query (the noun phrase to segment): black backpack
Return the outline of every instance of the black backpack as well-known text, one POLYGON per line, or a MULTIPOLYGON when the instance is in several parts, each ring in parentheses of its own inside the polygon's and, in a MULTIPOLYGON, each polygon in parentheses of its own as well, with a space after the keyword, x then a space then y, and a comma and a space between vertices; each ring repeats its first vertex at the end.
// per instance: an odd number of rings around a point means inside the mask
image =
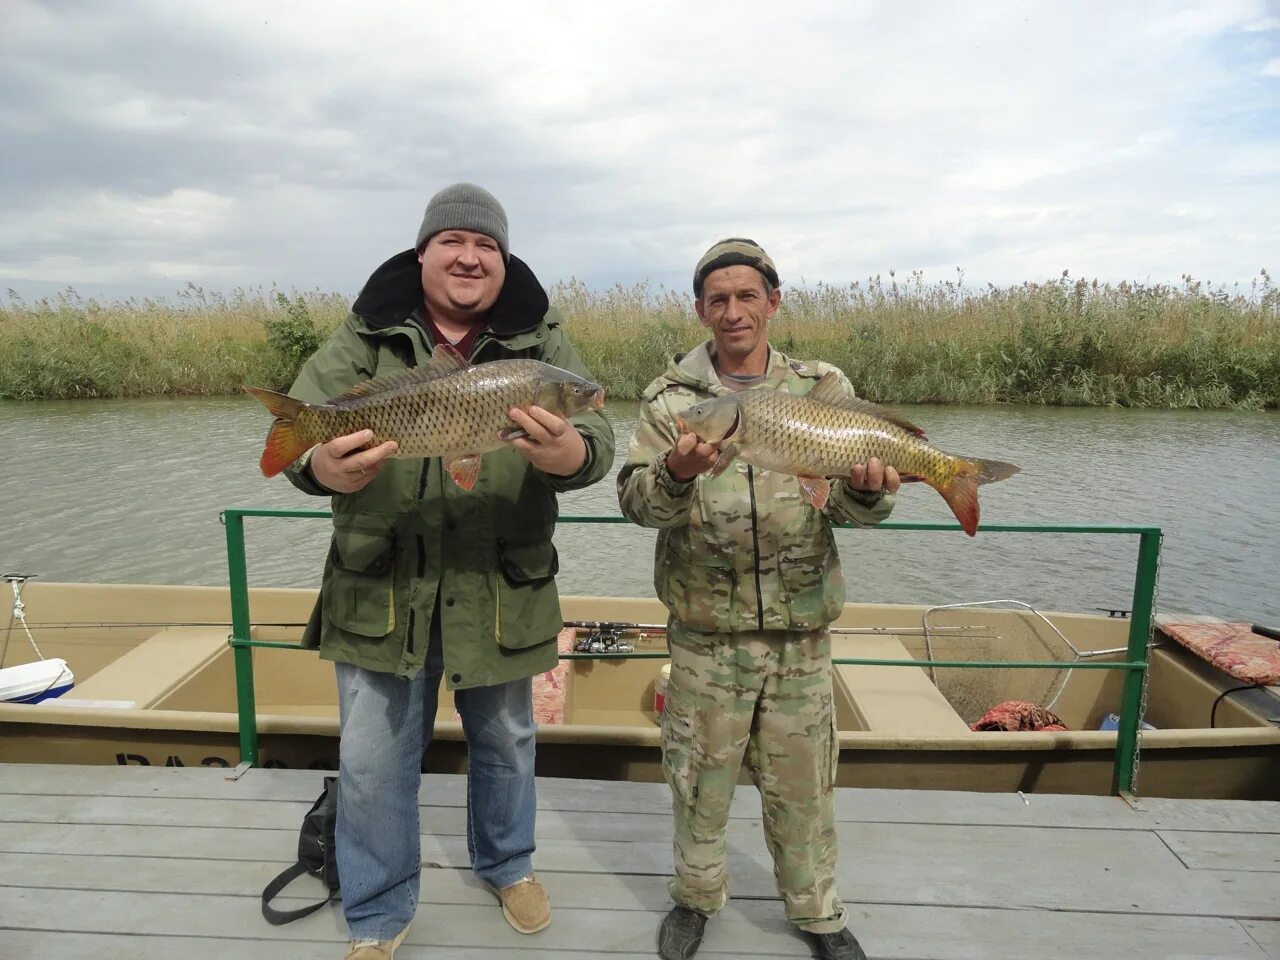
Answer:
POLYGON ((336 858, 335 837, 338 791, 337 777, 325 777, 323 791, 303 819, 299 838, 297 863, 289 867, 267 884, 262 893, 262 914, 271 925, 281 925, 308 915, 340 897, 340 885, 336 858), (305 873, 317 877, 328 887, 328 894, 324 900, 295 910, 281 911, 270 906, 269 901, 274 899, 290 882, 305 873))

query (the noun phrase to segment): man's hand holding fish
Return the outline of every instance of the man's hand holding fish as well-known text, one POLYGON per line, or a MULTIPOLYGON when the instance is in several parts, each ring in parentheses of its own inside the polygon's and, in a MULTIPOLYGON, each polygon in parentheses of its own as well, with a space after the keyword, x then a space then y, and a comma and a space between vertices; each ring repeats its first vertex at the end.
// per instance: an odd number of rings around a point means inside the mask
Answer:
POLYGON ((508 436, 507 443, 516 449, 535 467, 547 474, 564 477, 573 475, 581 469, 588 454, 585 443, 580 433, 566 420, 534 404, 527 412, 513 406, 508 411, 508 416, 523 431, 523 435, 508 436))
POLYGON ((368 429, 336 438, 313 449, 310 460, 310 468, 317 482, 336 493, 352 493, 362 489, 378 475, 388 457, 394 455, 398 446, 395 441, 387 441, 371 449, 364 448, 375 439, 373 431, 368 429))

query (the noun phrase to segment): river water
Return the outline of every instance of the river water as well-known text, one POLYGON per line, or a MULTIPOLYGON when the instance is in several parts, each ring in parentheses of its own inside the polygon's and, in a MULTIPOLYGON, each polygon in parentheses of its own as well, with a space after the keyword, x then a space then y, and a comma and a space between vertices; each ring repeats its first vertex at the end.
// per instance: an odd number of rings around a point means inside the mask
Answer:
MULTIPOLYGON (((900 406, 943 450, 1018 463, 1021 474, 980 491, 984 522, 1123 524, 1156 525, 1165 531, 1157 608, 1280 626, 1280 414, 1083 408, 900 406)), ((249 398, 0 403, 0 572, 38 573, 43 580, 225 585, 225 541, 218 511, 226 507, 327 508, 327 501, 304 496, 282 478, 265 479, 256 467, 269 417, 249 398)), ((836 535, 853 600, 931 604, 997 599, 1019 599, 1041 609, 1087 610, 1131 607, 1137 537, 1017 534, 840 530, 836 535)), ((560 525, 561 593, 651 596, 653 533, 631 525, 560 525)), ((327 547, 327 520, 247 520, 249 574, 253 585, 316 586, 327 547)), ((614 404, 610 410, 621 451, 609 480, 561 499, 564 515, 617 515, 614 478, 635 424, 634 404, 614 404)), ((939 495, 920 483, 904 489, 894 520, 949 523, 953 518, 939 495)))

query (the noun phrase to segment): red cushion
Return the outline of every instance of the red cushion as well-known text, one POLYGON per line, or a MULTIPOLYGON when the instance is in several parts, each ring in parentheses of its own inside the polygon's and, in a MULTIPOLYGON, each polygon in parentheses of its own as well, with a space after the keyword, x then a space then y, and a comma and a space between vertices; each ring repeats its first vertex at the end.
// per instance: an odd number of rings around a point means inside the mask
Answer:
POLYGON ((1280 642, 1251 632, 1251 624, 1214 621, 1171 621, 1161 618, 1158 625, 1161 630, 1200 657, 1244 683, 1267 685, 1280 683, 1280 642))

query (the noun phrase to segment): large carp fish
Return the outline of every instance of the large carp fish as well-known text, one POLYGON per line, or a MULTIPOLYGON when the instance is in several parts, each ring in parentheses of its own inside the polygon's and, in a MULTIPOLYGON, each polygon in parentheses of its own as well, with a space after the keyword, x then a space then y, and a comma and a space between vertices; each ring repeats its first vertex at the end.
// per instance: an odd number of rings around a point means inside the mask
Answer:
POLYGON ((938 490, 969 537, 975 535, 979 521, 978 486, 1013 476, 1020 468, 1003 462, 951 455, 929 445, 920 427, 870 402, 855 398, 841 387, 837 373, 828 372, 806 396, 765 388, 755 388, 695 403, 677 419, 681 432, 692 432, 721 451, 709 475, 718 476, 737 456, 753 466, 797 476, 804 498, 819 510, 826 504, 831 487, 829 478, 848 478, 852 467, 875 457, 896 469, 904 482, 921 481, 938 490))
POLYGON ((604 406, 603 387, 570 371, 531 359, 496 360, 471 366, 451 344, 437 344, 428 363, 363 382, 323 404, 310 404, 270 390, 247 386, 243 389, 261 402, 275 417, 259 464, 265 476, 275 476, 314 445, 369 428, 375 435, 368 448, 393 439, 398 445, 396 458, 441 457, 457 485, 470 491, 478 478, 482 454, 502 448, 507 440, 527 435, 508 418, 507 409, 514 407, 526 410, 534 404, 562 418, 604 406))

